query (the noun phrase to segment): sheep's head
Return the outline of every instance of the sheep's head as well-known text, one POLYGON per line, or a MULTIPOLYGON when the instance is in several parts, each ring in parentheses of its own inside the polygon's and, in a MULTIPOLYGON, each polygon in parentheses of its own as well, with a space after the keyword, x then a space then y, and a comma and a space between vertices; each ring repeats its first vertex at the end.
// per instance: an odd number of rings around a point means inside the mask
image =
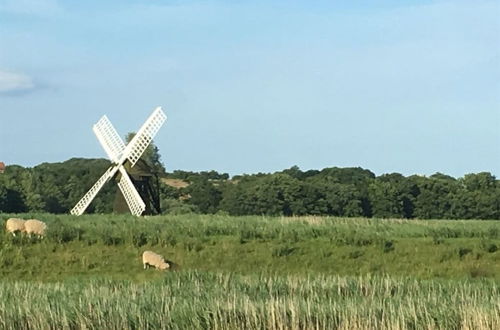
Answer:
POLYGON ((160 265, 160 269, 163 270, 167 269, 171 266, 166 262, 164 262, 160 265))

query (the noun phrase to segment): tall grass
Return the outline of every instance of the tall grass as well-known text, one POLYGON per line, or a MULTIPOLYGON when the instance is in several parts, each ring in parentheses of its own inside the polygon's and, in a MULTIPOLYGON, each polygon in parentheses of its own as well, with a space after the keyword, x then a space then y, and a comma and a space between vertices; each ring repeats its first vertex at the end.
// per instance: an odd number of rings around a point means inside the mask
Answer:
MULTIPOLYGON (((0 329, 321 329, 500 329, 500 221, 444 221, 353 219, 318 217, 281 218, 192 215, 136 218, 131 216, 101 215, 74 216, 42 214, 23 214, 16 217, 43 219, 48 225, 47 235, 43 240, 0 233, 0 329), (142 269, 141 252, 147 249, 155 250, 181 266, 176 273, 142 269)), ((4 220, 13 215, 3 214, 0 219, 4 220)))
POLYGON ((431 281, 401 278, 363 276, 359 277, 324 276, 268 276, 261 274, 243 276, 230 273, 189 272, 168 273, 161 279, 144 283, 99 279, 80 278, 58 283, 22 282, 0 282, 0 329, 84 329, 96 328, 117 329, 357 329, 500 329, 500 290, 498 283, 490 280, 474 281, 431 281))
MULTIPOLYGON (((252 216, 240 217, 197 215, 145 217, 106 215, 89 215, 77 217, 67 215, 25 214, 16 217, 36 218, 46 221, 48 225, 47 237, 42 240, 0 234, 0 276, 7 278, 57 280, 76 275, 99 275, 125 279, 143 279, 144 275, 140 258, 143 251, 149 249, 162 254, 186 270, 233 271, 244 274, 251 274, 257 271, 272 274, 334 274, 341 275, 386 274, 424 278, 500 278, 500 221, 390 220, 313 217, 280 218, 252 216)), ((3 220, 15 215, 0 215, 3 220)))
POLYGON ((207 215, 156 216, 139 218, 125 215, 86 215, 78 217, 69 215, 39 214, 0 214, 0 219, 5 220, 10 217, 39 218, 49 225, 48 240, 57 243, 64 243, 72 241, 85 241, 90 244, 98 242, 108 245, 130 244, 137 245, 152 244, 169 245, 171 237, 182 238, 198 238, 216 236, 237 236, 243 240, 248 239, 294 241, 302 241, 314 238, 327 238, 338 244, 364 245, 363 239, 369 243, 386 239, 427 237, 434 238, 469 238, 500 239, 500 221, 474 220, 408 220, 396 219, 390 220, 355 218, 315 217, 267 217, 251 216, 239 217, 207 215))

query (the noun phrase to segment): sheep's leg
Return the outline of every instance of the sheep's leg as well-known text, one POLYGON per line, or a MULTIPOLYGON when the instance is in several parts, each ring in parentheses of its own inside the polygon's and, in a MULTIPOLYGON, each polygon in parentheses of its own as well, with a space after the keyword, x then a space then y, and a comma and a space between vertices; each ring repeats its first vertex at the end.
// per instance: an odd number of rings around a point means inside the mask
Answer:
POLYGON ((149 267, 147 267, 147 263, 144 263, 143 265, 145 270, 146 269, 149 267))
POLYGON ((14 238, 16 236, 15 233, 16 232, 11 232, 14 238))

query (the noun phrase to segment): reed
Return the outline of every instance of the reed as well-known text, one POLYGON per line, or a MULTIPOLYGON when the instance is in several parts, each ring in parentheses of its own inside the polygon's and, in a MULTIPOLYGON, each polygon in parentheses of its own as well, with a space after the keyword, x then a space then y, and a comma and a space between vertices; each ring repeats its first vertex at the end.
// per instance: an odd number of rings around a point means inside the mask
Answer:
POLYGON ((25 282, 0 282, 0 329, 82 329, 95 328, 120 329, 342 329, 500 329, 500 289, 498 283, 492 280, 469 281, 445 280, 419 280, 411 278, 394 278, 386 276, 269 276, 262 274, 245 275, 223 272, 180 271, 166 274, 160 279, 142 283, 101 278, 79 278, 57 283, 25 282))

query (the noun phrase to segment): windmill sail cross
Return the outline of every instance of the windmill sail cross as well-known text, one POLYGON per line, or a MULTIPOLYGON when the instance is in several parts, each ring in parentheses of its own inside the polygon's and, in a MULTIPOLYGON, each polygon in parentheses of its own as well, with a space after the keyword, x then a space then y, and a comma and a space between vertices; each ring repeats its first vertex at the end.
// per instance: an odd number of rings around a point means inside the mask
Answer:
POLYGON ((106 153, 110 159, 114 164, 107 170, 80 200, 70 212, 74 215, 81 215, 87 208, 98 193, 107 182, 119 171, 121 176, 118 186, 123 195, 132 214, 139 216, 143 213, 146 207, 145 204, 125 169, 124 165, 128 158, 132 167, 137 162, 165 121, 166 116, 160 107, 157 107, 141 127, 130 143, 126 146, 106 116, 104 116, 93 126, 93 130, 106 153))

